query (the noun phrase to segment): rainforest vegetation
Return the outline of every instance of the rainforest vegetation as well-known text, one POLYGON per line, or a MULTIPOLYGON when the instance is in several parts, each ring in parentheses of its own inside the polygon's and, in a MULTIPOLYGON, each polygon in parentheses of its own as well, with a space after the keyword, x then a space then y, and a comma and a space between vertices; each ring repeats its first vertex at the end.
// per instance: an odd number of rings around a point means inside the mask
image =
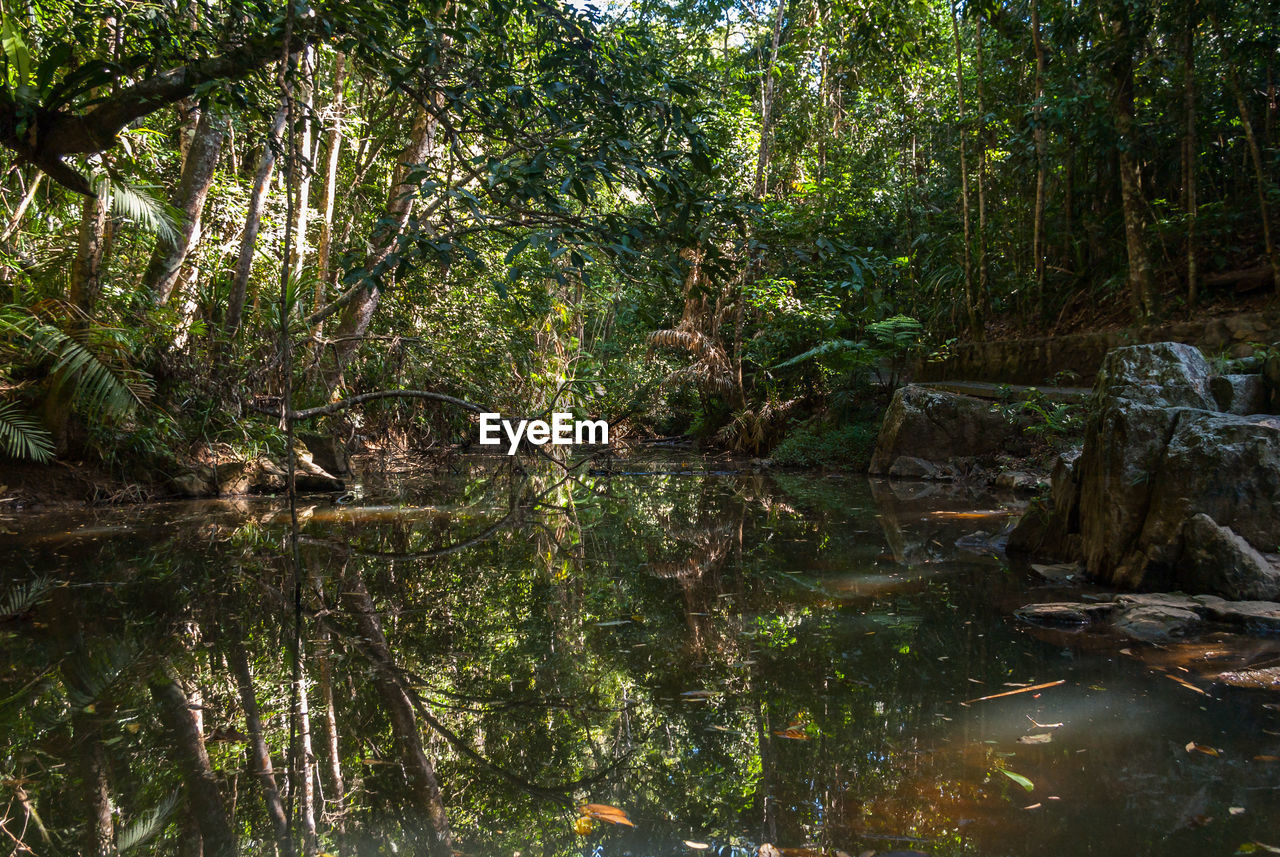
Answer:
POLYGON ((118 468, 159 467, 202 444, 252 448, 282 444, 282 413, 324 420, 330 431, 410 441, 418 450, 459 441, 470 433, 467 410, 405 394, 419 390, 522 415, 560 406, 655 434, 694 434, 722 447, 764 455, 789 433, 863 424, 908 361, 961 341, 1167 319, 1269 298, 1280 281, 1277 89, 1280 8, 1271 0, 761 0, 563 4, 555 0, 367 0, 279 4, 246 0, 4 0, 0 81, 0 449, 13 458, 92 457, 118 468))

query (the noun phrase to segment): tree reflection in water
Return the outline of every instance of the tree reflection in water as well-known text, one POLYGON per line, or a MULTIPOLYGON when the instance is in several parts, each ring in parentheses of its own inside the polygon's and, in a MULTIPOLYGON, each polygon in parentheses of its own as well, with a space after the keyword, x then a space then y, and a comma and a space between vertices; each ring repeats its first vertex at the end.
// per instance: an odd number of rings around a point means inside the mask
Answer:
MULTIPOLYGON (((941 508, 992 508, 997 499, 944 494, 912 498, 912 488, 808 477, 571 476, 559 471, 493 474, 478 466, 453 480, 347 506, 323 501, 300 508, 301 644, 293 658, 294 590, 287 555, 288 517, 273 500, 183 504, 78 516, 43 516, 0 543, 3 669, 0 673, 0 832, 16 853, 334 854, 689 854, 685 840, 750 850, 764 841, 814 854, 914 847, 934 853, 1074 853, 1083 824, 1111 831, 1088 854, 1193 853, 1242 841, 1278 818, 1274 801, 1214 827, 1182 822, 1224 797, 1221 774, 1167 750, 1170 740, 1207 739, 1260 754, 1256 731, 1222 734, 1225 713, 1261 710, 1246 696, 1212 700, 1212 716, 1140 670, 1096 652, 1065 658, 1062 641, 1037 639, 1005 621, 1029 584, 995 558, 953 548, 974 522, 929 515, 941 508), (967 709, 957 703, 1017 682, 1069 679, 1041 698, 967 709), (598 823, 585 838, 573 829, 579 804, 620 806, 636 828, 598 823), (1027 720, 1072 719, 1047 745, 1019 745, 1027 720), (1144 737, 1109 723, 1118 700, 1144 737), (1002 767, 1033 780, 1033 796, 998 772, 1002 767)), ((1266 775, 1243 765, 1232 771, 1235 790, 1267 786, 1266 775)))

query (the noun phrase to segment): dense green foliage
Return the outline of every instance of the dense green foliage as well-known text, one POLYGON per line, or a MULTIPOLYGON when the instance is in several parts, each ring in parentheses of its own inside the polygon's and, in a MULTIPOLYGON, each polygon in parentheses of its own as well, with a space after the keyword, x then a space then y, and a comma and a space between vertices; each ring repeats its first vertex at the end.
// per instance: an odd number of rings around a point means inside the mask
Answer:
MULTIPOLYGON (((6 211, 0 247, 0 441, 9 455, 160 449, 265 437, 254 412, 306 407, 387 388, 436 390, 520 414, 558 406, 761 454, 815 411, 834 419, 894 384, 910 358, 955 339, 1073 324, 1169 317, 1274 289, 1280 268, 1270 221, 1277 194, 1276 6, 1268 1, 1024 0, 959 6, 936 2, 640 2, 607 9, 535 0, 250 4, 4 0, 0 142, 14 158, 0 180, 6 211)), ((403 433, 429 445, 468 433, 465 415, 395 399, 332 417, 345 433, 403 433)))

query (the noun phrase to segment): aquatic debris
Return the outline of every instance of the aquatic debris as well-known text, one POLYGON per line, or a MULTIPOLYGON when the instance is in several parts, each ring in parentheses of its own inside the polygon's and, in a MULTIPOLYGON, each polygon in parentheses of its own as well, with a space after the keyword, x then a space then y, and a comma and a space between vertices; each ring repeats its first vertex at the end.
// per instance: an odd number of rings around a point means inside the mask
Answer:
POLYGON ((1065 679, 1028 686, 965 701, 960 704, 966 706, 972 703, 1006 697, 1018 694, 1040 690, 1061 685, 1065 683, 1065 679))
POLYGON ((1029 715, 1025 715, 1026 717, 1034 727, 1041 729, 1052 729, 1061 728, 1065 724, 1061 722, 1055 723, 1040 723, 1029 715))
POLYGON ((1208 692, 1197 686, 1177 676, 1167 673, 1163 673, 1165 677, 1170 679, 1182 686, 1199 694, 1206 696, 1211 696, 1208 692))
POLYGON ((1200 744, 1194 741, 1190 741, 1185 747, 1187 753, 1195 752, 1214 757, 1218 757, 1221 755, 1218 750, 1210 746, 1200 744))
POLYGON ((587 819, 593 819, 606 822, 611 824, 635 827, 625 811, 611 805, 599 804, 587 804, 579 807, 580 816, 587 819))
POLYGON ((1052 733, 1040 733, 1022 736, 1018 739, 1018 743, 1027 745, 1046 744, 1052 741, 1052 733))

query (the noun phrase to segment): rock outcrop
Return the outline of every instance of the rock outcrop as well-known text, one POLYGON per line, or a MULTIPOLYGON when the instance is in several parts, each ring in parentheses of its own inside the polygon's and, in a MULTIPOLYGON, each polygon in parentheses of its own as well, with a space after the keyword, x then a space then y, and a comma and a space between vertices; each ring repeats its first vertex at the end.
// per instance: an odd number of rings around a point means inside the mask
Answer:
POLYGON ((956 460, 993 459, 999 455, 1026 455, 1031 448, 1019 426, 992 408, 991 402, 964 395, 908 385, 897 391, 885 415, 870 466, 871 475, 890 475, 905 478, 947 478, 956 474, 956 460))
MULTIPOLYGON (((288 478, 286 467, 265 456, 252 459, 228 458, 197 466, 182 472, 169 480, 171 490, 179 496, 191 498, 256 494, 274 494, 286 491, 288 478)), ((295 487, 299 493, 324 493, 344 490, 345 486, 343 480, 332 474, 315 462, 311 453, 300 444, 296 449, 295 487)))
POLYGON ((1114 596, 1111 600, 1096 602, 1052 602, 1027 605, 1015 611, 1015 616, 1023 622, 1043 628, 1093 630, 1111 630, 1134 640, 1156 643, 1220 630, 1267 637, 1280 632, 1280 603, 1260 601, 1229 601, 1213 596, 1188 596, 1179 594, 1153 593, 1114 596))
POLYGON ((1090 577, 1123 588, 1167 587, 1237 598, 1280 599, 1280 564, 1268 554, 1280 546, 1280 417, 1223 413, 1214 395, 1211 366, 1195 348, 1173 342, 1114 349, 1108 354, 1097 377, 1083 449, 1078 458, 1059 460, 1050 498, 1032 507, 1010 538, 1009 549, 1083 562, 1090 577))

